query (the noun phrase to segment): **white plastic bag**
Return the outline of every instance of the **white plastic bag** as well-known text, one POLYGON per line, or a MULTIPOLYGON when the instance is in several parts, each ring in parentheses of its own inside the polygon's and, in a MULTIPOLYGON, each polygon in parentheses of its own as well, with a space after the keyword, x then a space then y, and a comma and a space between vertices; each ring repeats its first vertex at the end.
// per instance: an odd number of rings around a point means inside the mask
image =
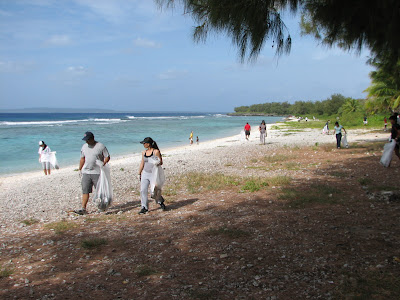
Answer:
POLYGON ((154 194, 154 191, 155 187, 156 187, 161 190, 165 182, 165 176, 163 168, 160 165, 160 161, 158 157, 154 156, 153 156, 148 159, 148 162, 153 164, 154 166, 152 170, 152 176, 150 180, 150 184, 151 194, 154 194))
POLYGON ((348 142, 347 141, 347 134, 344 134, 342 137, 342 142, 344 147, 348 148, 349 146, 348 142))
POLYGON ((390 164, 392 159, 394 149, 396 145, 396 143, 393 139, 391 142, 385 144, 382 156, 380 160, 380 163, 385 167, 389 167, 390 164))
POLYGON ((113 191, 111 181, 110 167, 107 163, 105 166, 101 166, 101 169, 100 174, 96 188, 96 190, 93 196, 94 201, 98 208, 99 209, 104 211, 105 210, 111 205, 113 198, 113 191))
POLYGON ((54 169, 59 169, 59 167, 58 162, 56 156, 56 151, 54 151, 49 153, 49 161, 51 165, 54 169))
POLYGON ((322 131, 323 134, 327 134, 328 132, 328 127, 329 126, 325 125, 322 131))

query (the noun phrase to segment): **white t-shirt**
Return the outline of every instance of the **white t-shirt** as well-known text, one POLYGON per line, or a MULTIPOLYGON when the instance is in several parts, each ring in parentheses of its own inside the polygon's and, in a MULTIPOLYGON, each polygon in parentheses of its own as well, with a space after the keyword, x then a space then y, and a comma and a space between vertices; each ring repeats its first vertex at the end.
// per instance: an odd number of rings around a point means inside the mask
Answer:
POLYGON ((85 163, 82 169, 82 173, 89 174, 100 174, 100 166, 95 162, 100 160, 103 164, 105 158, 109 156, 109 153, 107 149, 102 143, 96 142, 96 144, 94 145, 88 145, 87 143, 82 146, 81 153, 81 157, 85 157, 85 163))
POLYGON ((39 147, 38 153, 40 156, 40 161, 43 162, 50 162, 50 155, 51 149, 47 146, 44 150, 43 147, 39 147))

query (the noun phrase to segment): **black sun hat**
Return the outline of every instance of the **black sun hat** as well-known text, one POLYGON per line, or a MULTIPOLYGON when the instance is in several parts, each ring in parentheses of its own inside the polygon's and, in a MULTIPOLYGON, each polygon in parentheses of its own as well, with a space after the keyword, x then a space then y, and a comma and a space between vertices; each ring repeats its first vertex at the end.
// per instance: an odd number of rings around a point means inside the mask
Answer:
POLYGON ((144 141, 139 142, 142 144, 147 143, 152 144, 154 142, 152 138, 151 137, 147 137, 142 140, 144 141))

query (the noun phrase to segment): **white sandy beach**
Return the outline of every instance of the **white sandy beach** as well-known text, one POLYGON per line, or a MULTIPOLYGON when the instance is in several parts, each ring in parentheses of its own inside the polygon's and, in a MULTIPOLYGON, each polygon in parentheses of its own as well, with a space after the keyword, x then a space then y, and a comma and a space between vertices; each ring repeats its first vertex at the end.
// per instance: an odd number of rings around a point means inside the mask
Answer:
MULTIPOLYGON (((76 164, 53 171, 50 176, 45 176, 41 170, 0 178, 1 193, 0 198, 0 232, 10 232, 17 228, 23 228, 22 220, 35 219, 41 222, 50 222, 67 218, 75 218, 80 217, 73 214, 67 214, 71 210, 80 208, 81 202, 81 190, 79 174, 76 170, 79 160, 78 154, 76 164)), ((201 172, 236 172, 231 168, 226 168, 227 164, 246 164, 253 154, 273 155, 281 146, 310 145, 329 143, 335 144, 335 135, 323 135, 320 130, 309 130, 288 132, 284 129, 280 130, 272 130, 270 127, 277 124, 269 124, 268 129, 267 145, 260 145, 258 130, 253 130, 249 141, 244 140, 238 135, 200 143, 171 149, 161 149, 164 157, 164 168, 167 179, 190 171, 201 172)), ((138 191, 139 187, 138 169, 141 157, 139 153, 116 158, 111 155, 112 180, 114 191, 114 201, 109 210, 117 209, 119 205, 132 201, 139 201, 138 191)), ((390 136, 388 132, 377 133, 366 130, 348 130, 348 140, 349 144, 359 141, 384 140, 390 136)), ((93 202, 89 200, 88 211, 92 213, 98 212, 93 202)), ((244 176, 251 175, 252 170, 248 170, 249 174, 238 174, 244 176)))

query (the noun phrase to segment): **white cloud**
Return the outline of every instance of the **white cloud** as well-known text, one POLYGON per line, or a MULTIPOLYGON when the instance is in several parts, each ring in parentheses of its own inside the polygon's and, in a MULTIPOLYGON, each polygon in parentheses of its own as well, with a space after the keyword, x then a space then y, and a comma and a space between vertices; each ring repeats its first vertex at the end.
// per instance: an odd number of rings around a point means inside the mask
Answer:
POLYGON ((70 45, 72 42, 71 38, 67 35, 55 35, 53 36, 52 36, 47 40, 45 42, 46 45, 55 46, 63 46, 70 45))
POLYGON ((183 77, 189 72, 185 70, 181 70, 171 69, 169 70, 168 70, 159 74, 158 77, 159 79, 164 80, 169 80, 178 79, 183 77))
POLYGON ((66 70, 68 74, 76 75, 79 76, 86 75, 88 73, 88 69, 82 66, 71 66, 66 69, 66 70))
POLYGON ((33 62, 24 62, 6 61, 0 61, 0 72, 3 73, 21 73, 25 72, 30 71, 34 68, 36 64, 33 62))
POLYGON ((161 44, 154 41, 153 41, 146 39, 138 38, 133 42, 135 46, 139 47, 148 48, 160 48, 161 46, 161 44))

